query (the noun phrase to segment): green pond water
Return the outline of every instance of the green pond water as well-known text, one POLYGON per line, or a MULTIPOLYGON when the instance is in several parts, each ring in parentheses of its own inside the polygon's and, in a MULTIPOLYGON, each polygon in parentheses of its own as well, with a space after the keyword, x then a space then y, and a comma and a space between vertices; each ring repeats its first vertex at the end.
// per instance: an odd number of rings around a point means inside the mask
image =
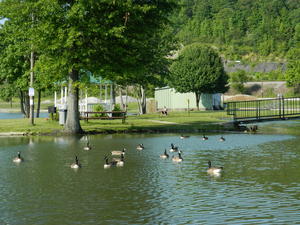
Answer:
POLYGON ((84 151, 85 138, 49 137, 0 137, 0 224, 50 224, 216 224, 300 224, 300 136, 285 135, 243 134, 224 134, 225 142, 219 142, 220 135, 207 135, 209 139, 203 142, 200 134, 181 140, 177 134, 166 134, 144 135, 97 135, 89 137, 93 150, 84 151), (109 154, 111 150, 121 150, 124 146, 127 150, 125 156, 125 165, 121 168, 104 169, 104 156, 109 154), (165 149, 169 150, 172 142, 183 151, 182 155, 184 160, 182 163, 173 163, 171 159, 164 160, 159 157, 165 149), (224 174, 219 177, 209 176, 206 171, 208 159, 215 165, 224 166, 224 174), (16 164, 11 162, 19 150, 25 159, 24 163, 16 164), (82 165, 82 169, 76 170, 70 168, 76 154, 82 165), (137 151, 135 146, 142 142, 146 149, 137 151))

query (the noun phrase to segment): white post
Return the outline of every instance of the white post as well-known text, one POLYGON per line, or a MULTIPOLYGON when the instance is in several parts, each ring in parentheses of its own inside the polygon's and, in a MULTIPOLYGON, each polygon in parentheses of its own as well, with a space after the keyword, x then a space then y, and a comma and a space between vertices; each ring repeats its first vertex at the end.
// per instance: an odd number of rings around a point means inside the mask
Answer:
POLYGON ((112 107, 113 104, 113 100, 112 98, 113 92, 113 86, 114 85, 110 84, 110 111, 114 110, 113 109, 113 105, 112 107))
POLYGON ((67 87, 65 87, 65 99, 64 103, 67 104, 67 87))
POLYGON ((57 105, 57 92, 55 90, 54 95, 54 107, 58 106, 57 105))
POLYGON ((105 103, 107 103, 107 84, 105 84, 105 103))
POLYGON ((87 92, 87 88, 85 91, 85 110, 87 113, 88 109, 88 103, 87 92))
POLYGON ((100 102, 101 104, 102 94, 102 84, 100 84, 100 102))
POLYGON ((61 87, 61 108, 64 102, 62 101, 64 101, 63 94, 63 87, 61 87))

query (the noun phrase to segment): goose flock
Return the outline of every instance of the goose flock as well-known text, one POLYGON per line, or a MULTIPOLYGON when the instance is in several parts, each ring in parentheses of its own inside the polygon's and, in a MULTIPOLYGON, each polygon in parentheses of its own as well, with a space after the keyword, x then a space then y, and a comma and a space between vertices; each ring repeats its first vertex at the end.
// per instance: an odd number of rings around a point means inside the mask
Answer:
MULTIPOLYGON (((110 160, 109 156, 105 155, 104 160, 104 166, 103 164, 104 169, 115 167, 123 167, 125 163, 125 156, 126 148, 121 149, 123 150, 114 150, 110 152, 111 158, 110 160)), ((179 163, 183 162, 182 151, 183 150, 179 150, 179 147, 174 145, 175 144, 171 143, 171 147, 169 150, 170 153, 174 153, 177 155, 173 155, 171 159, 174 163, 179 163)), ((216 176, 220 176, 224 169, 223 167, 214 167, 213 168, 212 163, 209 159, 208 161, 208 165, 207 172, 209 175, 216 176)), ((80 163, 77 155, 75 155, 75 161, 69 166, 73 169, 77 169, 81 168, 81 163, 80 163)), ((22 162, 24 162, 24 158, 21 156, 21 152, 18 152, 16 157, 12 160, 13 162, 18 164, 22 162)), ((169 159, 170 157, 166 148, 165 147, 163 154, 162 154, 158 156, 162 159, 169 159)), ((87 151, 92 149, 92 145, 91 147, 89 140, 86 144, 82 149, 87 151)), ((136 150, 141 151, 145 149, 144 145, 143 144, 139 144, 136 146, 136 150)), ((226 140, 225 139, 222 135, 219 139, 220 142, 224 142, 226 140)), ((202 139, 204 141, 208 140, 208 137, 203 134, 202 139)), ((180 139, 190 138, 189 137, 189 136, 180 135, 180 139)))

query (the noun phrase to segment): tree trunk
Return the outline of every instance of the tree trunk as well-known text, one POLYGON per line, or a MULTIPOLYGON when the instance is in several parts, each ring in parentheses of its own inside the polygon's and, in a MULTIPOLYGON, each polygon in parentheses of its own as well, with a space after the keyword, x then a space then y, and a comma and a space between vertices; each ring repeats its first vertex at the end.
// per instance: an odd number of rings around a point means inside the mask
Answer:
POLYGON ((137 94, 136 95, 137 100, 138 104, 139 114, 143 114, 140 112, 142 111, 141 108, 141 104, 142 106, 141 101, 141 96, 140 89, 139 85, 134 88, 137 90, 135 90, 137 94))
POLYGON ((138 95, 139 111, 140 114, 146 114, 146 100, 145 91, 142 85, 140 87, 139 85, 138 95))
POLYGON ((78 104, 79 100, 79 90, 77 86, 77 83, 79 79, 79 73, 77 70, 73 69, 72 70, 69 74, 68 87, 67 116, 66 124, 65 125, 64 129, 66 133, 71 134, 78 134, 83 133, 83 131, 80 124, 79 115, 79 108, 78 104))
POLYGON ((38 97, 37 110, 36 117, 39 118, 40 112, 41 97, 41 90, 38 90, 38 97))
POLYGON ((201 93, 196 93, 198 92, 195 93, 196 97, 196 103, 197 109, 199 112, 199 104, 201 93))
POLYGON ((120 100, 121 108, 124 112, 125 108, 124 103, 122 96, 122 88, 123 87, 119 86, 119 90, 120 100))
POLYGON ((19 92, 20 96, 19 94, 20 102, 20 106, 21 112, 25 117, 26 115, 24 108, 24 98, 23 93, 20 89, 20 94, 19 92))
POLYGON ((111 99, 111 105, 112 109, 110 110, 114 110, 114 107, 116 103, 115 89, 115 85, 113 82, 111 85, 111 97, 110 95, 111 99))
POLYGON ((127 113, 128 99, 128 87, 126 84, 126 90, 125 97, 126 95, 125 100, 125 110, 127 113))
POLYGON ((30 118, 30 99, 27 91, 25 91, 24 94, 24 106, 26 114, 26 117, 29 118, 30 118))
POLYGON ((142 105, 142 114, 146 114, 146 101, 145 88, 144 90, 143 86, 141 86, 141 92, 142 96, 140 97, 142 97, 141 101, 142 105))
POLYGON ((20 105, 21 111, 24 116, 24 117, 29 118, 29 99, 28 92, 24 91, 26 92, 20 91, 20 105))

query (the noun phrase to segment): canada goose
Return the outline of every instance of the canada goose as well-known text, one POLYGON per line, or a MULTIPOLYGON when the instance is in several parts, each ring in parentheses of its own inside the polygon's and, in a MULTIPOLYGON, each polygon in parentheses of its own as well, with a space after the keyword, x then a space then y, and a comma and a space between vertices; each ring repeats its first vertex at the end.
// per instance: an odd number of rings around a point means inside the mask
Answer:
POLYGON ((75 162, 71 164, 70 168, 71 166, 71 168, 76 169, 81 168, 81 164, 80 164, 77 156, 75 156, 75 162))
POLYGON ((182 162, 183 160, 182 156, 181 155, 182 152, 180 151, 178 151, 178 156, 173 156, 172 159, 173 162, 182 162))
POLYGON ((182 135, 181 134, 180 139, 185 139, 190 137, 191 136, 186 136, 182 135))
POLYGON ((202 140, 208 140, 208 137, 203 134, 202 140))
POLYGON ((92 148, 89 142, 89 140, 86 145, 86 147, 85 145, 83 149, 88 151, 89 150, 93 149, 92 148))
POLYGON ((164 152, 161 156, 160 154, 160 158, 165 159, 169 158, 169 154, 167 154, 167 152, 166 148, 164 152))
POLYGON ((19 151, 17 154, 17 157, 13 158, 13 162, 18 163, 20 163, 24 161, 25 160, 21 157, 21 153, 19 151))
POLYGON ((178 148, 176 145, 175 147, 173 143, 171 143, 171 149, 168 151, 173 152, 178 152, 178 148))
POLYGON ((226 140, 225 139, 222 135, 219 140, 220 141, 222 142, 226 140))
MULTIPOLYGON (((105 169, 108 168, 115 167, 116 166, 118 162, 117 161, 113 161, 109 162, 108 159, 108 157, 106 156, 104 157, 105 161, 104 167, 105 169)), ((121 156, 123 156, 122 154, 121 156)))
POLYGON ((223 167, 212 167, 211 165, 211 161, 209 160, 208 162, 208 166, 207 173, 211 175, 214 175, 219 176, 223 170, 223 167))
POLYGON ((107 169, 105 168, 110 168, 111 167, 111 163, 108 162, 108 158, 106 157, 105 156, 105 161, 104 168, 107 169))
POLYGON ((116 155, 117 156, 124 155, 126 150, 124 147, 122 151, 111 151, 111 155, 116 155))
POLYGON ((136 148, 138 150, 143 150, 144 149, 144 145, 142 144, 138 144, 136 148))
POLYGON ((124 154, 119 155, 122 157, 120 158, 112 158, 112 162, 117 162, 121 161, 121 158, 124 162, 124 157, 125 159, 124 154))
POLYGON ((124 165, 124 156, 122 153, 120 160, 117 161, 116 164, 117 167, 123 167, 124 165))
POLYGON ((107 156, 104 158, 105 160, 104 168, 107 169, 105 168, 110 168, 116 166, 117 162, 112 161, 110 162, 108 161, 108 157, 107 156))

